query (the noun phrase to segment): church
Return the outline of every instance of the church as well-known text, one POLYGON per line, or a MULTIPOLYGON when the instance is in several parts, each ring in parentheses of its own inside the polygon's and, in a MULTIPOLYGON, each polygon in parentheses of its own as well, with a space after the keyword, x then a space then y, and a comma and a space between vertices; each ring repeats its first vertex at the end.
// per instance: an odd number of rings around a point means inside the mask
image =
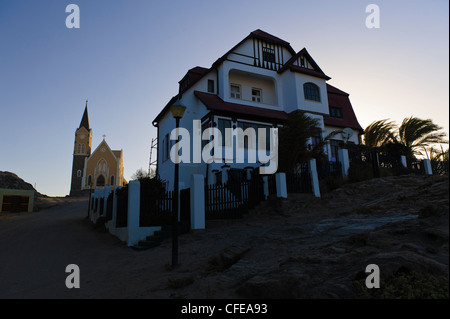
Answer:
POLYGON ((79 127, 76 129, 73 156, 72 174, 71 181, 70 196, 79 196, 88 194, 90 188, 95 189, 107 186, 123 186, 127 183, 123 176, 123 150, 112 150, 107 143, 104 135, 102 141, 92 153, 92 130, 89 124, 88 109, 86 100, 86 105, 79 127))

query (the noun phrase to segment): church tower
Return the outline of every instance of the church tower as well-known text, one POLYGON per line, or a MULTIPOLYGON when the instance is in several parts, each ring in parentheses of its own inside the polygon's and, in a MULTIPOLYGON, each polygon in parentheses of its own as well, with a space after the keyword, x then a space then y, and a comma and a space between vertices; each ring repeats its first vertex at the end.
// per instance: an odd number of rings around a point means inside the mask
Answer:
POLYGON ((83 194, 82 189, 82 181, 85 169, 85 160, 89 157, 91 153, 92 133, 89 123, 87 104, 87 100, 82 119, 78 128, 75 133, 75 137, 73 157, 73 161, 71 183, 70 196, 75 196, 83 194))

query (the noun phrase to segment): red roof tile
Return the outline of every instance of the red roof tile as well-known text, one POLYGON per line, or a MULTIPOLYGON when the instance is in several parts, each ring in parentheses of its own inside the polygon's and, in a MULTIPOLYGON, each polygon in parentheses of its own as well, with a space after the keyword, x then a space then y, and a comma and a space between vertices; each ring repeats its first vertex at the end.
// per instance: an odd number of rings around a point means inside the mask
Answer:
POLYGON ((251 32, 251 35, 264 40, 278 44, 289 46, 290 44, 290 43, 259 29, 255 30, 256 31, 251 32))
POLYGON ((205 105, 208 109, 225 113, 232 113, 244 115, 248 116, 249 115, 256 118, 261 118, 275 120, 275 121, 286 120, 288 116, 286 112, 246 105, 234 103, 227 102, 223 101, 220 97, 214 94, 207 93, 198 91, 194 91, 195 96, 205 105))
POLYGON ((328 102, 330 107, 336 107, 342 109, 343 118, 338 118, 329 116, 324 118, 325 125, 334 126, 343 128, 347 127, 358 130, 364 132, 358 121, 354 112, 353 108, 349 99, 349 94, 334 87, 328 84, 327 85, 327 90, 328 102))

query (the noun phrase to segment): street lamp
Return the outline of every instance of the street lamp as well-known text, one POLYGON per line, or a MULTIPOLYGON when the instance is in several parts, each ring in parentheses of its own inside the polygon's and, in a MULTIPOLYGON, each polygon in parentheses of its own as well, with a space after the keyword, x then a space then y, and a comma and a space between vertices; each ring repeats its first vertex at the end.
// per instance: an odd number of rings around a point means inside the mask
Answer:
MULTIPOLYGON (((179 195, 179 158, 178 149, 176 149, 175 156, 175 167, 174 186, 173 203, 172 207, 173 215, 173 228, 172 251, 172 267, 176 267, 178 264, 178 227, 179 195)), ((184 114, 186 107, 181 102, 178 98, 170 108, 171 113, 173 117, 176 121, 176 142, 178 142, 179 132, 179 123, 184 114)))
POLYGON ((89 219, 90 212, 91 206, 91 200, 92 186, 93 182, 92 184, 92 180, 88 180, 89 190, 89 200, 88 213, 87 218, 89 219))

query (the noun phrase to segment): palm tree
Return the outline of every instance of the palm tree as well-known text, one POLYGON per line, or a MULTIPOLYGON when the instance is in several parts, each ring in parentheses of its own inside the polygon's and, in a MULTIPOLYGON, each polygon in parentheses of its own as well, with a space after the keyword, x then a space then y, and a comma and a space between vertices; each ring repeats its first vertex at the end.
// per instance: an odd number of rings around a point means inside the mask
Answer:
POLYGON ((397 129, 395 123, 387 119, 376 121, 370 124, 365 130, 364 144, 372 147, 393 146, 399 146, 396 148, 402 149, 406 156, 413 157, 416 155, 422 155, 421 150, 429 147, 433 144, 440 143, 449 143, 444 139, 446 135, 444 132, 438 132, 443 128, 433 123, 431 119, 424 120, 416 117, 411 116, 410 118, 405 118, 397 129))
POLYGON ((449 143, 445 139, 446 134, 443 132, 437 132, 443 128, 433 123, 431 119, 424 120, 412 116, 409 118, 405 118, 399 128, 398 133, 398 141, 406 147, 409 152, 408 156, 421 155, 420 149, 429 147, 433 144, 442 143, 449 143))
POLYGON ((296 111, 289 114, 289 116, 287 120, 279 130, 278 166, 280 172, 291 172, 300 163, 306 159, 305 157, 307 153, 307 142, 316 130, 320 130, 318 120, 310 117, 301 111, 296 111))
POLYGON ((396 141, 396 138, 394 132, 397 128, 397 127, 393 121, 388 122, 389 119, 385 119, 383 120, 379 120, 372 123, 366 127, 364 137, 364 144, 373 147, 379 147, 387 144, 387 143, 396 141))

